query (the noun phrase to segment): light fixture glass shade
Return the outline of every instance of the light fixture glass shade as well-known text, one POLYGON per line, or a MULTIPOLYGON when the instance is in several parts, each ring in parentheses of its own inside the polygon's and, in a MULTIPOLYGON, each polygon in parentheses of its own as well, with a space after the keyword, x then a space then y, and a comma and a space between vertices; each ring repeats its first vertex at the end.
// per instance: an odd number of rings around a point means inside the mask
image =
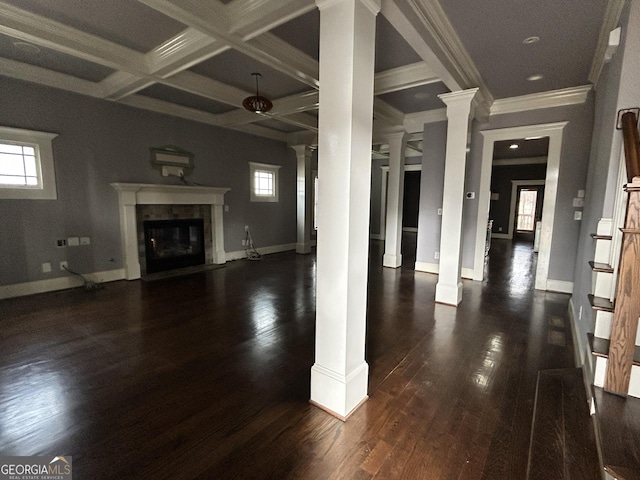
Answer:
POLYGON ((268 112, 273 106, 272 102, 268 98, 261 96, 257 95, 255 96, 251 96, 244 99, 243 104, 244 108, 252 112, 257 113, 261 113, 268 112))
POLYGON ((243 100, 243 105, 245 109, 251 112, 256 113, 264 113, 269 111, 273 106, 272 102, 266 97, 260 96, 258 86, 258 78, 262 75, 259 73, 252 73, 256 80, 256 95, 248 97, 243 100))

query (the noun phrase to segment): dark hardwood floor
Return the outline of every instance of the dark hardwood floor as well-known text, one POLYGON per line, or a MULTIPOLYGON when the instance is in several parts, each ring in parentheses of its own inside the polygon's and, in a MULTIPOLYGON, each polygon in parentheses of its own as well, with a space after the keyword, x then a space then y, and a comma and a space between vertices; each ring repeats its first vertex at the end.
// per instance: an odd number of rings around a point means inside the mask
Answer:
POLYGON ((370 365, 369 400, 344 423, 309 404, 310 370, 314 360, 315 257, 285 253, 266 256, 262 261, 235 261, 224 268, 150 282, 114 282, 97 292, 74 290, 0 301, 0 455, 72 455, 76 479, 330 479, 525 479, 538 370, 573 367, 570 333, 566 320, 568 295, 534 291, 531 269, 536 259, 529 246, 511 248, 508 241, 493 241, 486 282, 465 281, 464 302, 457 308, 434 304, 435 276, 404 268, 396 270, 381 268, 381 242, 373 242, 371 252, 366 358, 370 365))

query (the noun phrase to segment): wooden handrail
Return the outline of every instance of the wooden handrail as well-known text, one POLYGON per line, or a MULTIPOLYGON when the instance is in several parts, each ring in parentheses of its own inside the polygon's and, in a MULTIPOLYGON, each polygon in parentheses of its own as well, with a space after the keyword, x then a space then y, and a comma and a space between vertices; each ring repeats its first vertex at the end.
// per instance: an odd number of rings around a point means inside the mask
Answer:
POLYGON ((632 182, 634 177, 640 176, 640 143, 637 126, 637 118, 635 113, 631 111, 628 111, 622 115, 621 120, 623 135, 628 182, 632 182))

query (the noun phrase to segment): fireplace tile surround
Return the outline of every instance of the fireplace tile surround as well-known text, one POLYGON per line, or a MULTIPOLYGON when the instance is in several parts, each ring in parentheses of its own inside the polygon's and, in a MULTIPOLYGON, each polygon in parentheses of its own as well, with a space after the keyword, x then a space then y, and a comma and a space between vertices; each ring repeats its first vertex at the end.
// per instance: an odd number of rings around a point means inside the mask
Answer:
POLYGON ((114 183, 110 185, 118 191, 120 220, 125 278, 131 280, 140 278, 144 271, 144 234, 141 226, 144 219, 203 218, 205 222, 205 264, 225 264, 223 212, 225 194, 230 188, 171 185, 114 183))

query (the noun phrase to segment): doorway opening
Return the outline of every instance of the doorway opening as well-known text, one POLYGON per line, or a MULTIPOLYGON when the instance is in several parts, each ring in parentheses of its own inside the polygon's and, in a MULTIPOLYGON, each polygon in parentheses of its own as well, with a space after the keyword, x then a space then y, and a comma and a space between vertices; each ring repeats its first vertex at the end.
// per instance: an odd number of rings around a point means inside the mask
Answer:
MULTIPOLYGON (((558 188, 558 178, 560 163, 560 155, 564 128, 568 122, 551 123, 523 126, 481 131, 483 137, 482 160, 478 201, 479 205, 477 221, 473 276, 474 280, 484 280, 487 223, 490 218, 490 208, 493 204, 496 196, 492 188, 492 169, 494 161, 494 149, 496 143, 513 139, 527 139, 548 137, 548 151, 546 161, 546 172, 544 177, 545 189, 543 199, 539 252, 537 256, 535 278, 535 288, 541 290, 547 290, 548 286, 553 229, 558 188)), ((506 235, 504 226, 500 234, 506 235)), ((516 224, 509 222, 509 227, 516 224)))

